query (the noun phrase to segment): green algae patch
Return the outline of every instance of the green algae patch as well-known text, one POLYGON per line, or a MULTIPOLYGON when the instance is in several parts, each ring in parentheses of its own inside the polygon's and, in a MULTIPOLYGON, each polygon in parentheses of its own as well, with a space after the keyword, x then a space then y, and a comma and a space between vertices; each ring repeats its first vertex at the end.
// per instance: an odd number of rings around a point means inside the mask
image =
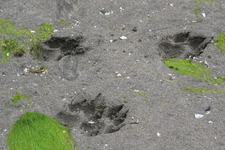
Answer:
MULTIPOLYGON (((220 85, 225 85, 225 77, 215 77, 213 78, 209 69, 204 66, 203 64, 193 61, 190 59, 185 59, 187 60, 174 58, 172 59, 164 59, 163 61, 166 66, 172 70, 180 74, 192 77, 198 80, 198 81, 208 83, 206 84, 211 85, 214 87, 220 85)), ((184 89, 187 90, 200 93, 210 93, 221 94, 225 94, 225 90, 221 89, 202 89, 189 87, 183 86, 184 89)), ((223 88, 223 87, 224 86, 220 87, 223 88)))
POLYGON ((217 89, 203 89, 195 88, 187 87, 183 87, 184 89, 190 91, 198 93, 208 93, 221 94, 225 94, 225 90, 217 89))
POLYGON ((219 76, 220 77, 216 77, 215 81, 216 80, 219 82, 225 82, 225 77, 223 77, 219 76))
POLYGON ((12 128, 8 135, 7 140, 7 145, 9 148, 9 150, 72 150, 78 147, 74 147, 76 144, 71 133, 70 129, 66 127, 61 125, 58 121, 45 115, 45 114, 34 112, 26 112, 26 113, 22 115, 20 119, 15 122, 12 126, 12 128))
POLYGON ((41 41, 47 40, 52 32, 54 31, 54 27, 51 25, 47 23, 44 23, 42 24, 38 27, 35 28, 36 38, 41 41))
POLYGON ((1 39, 8 38, 17 37, 18 40, 22 40, 22 38, 26 38, 28 37, 34 40, 35 40, 35 38, 34 34, 29 31, 28 29, 18 26, 12 22, 8 20, 6 20, 0 19, 0 37, 1 39))
POLYGON ((31 103, 31 98, 27 95, 23 94, 22 95, 20 91, 15 92, 15 95, 11 98, 11 102, 14 103, 20 102, 22 99, 27 99, 28 100, 28 104, 26 105, 30 105, 31 103))
POLYGON ((59 21, 59 25, 62 27, 67 27, 71 26, 68 20, 64 19, 62 19, 59 21))
POLYGON ((48 39, 50 35, 54 30, 53 26, 47 23, 42 23, 39 27, 35 27, 33 31, 29 29, 19 26, 8 20, 0 19, 0 54, 2 58, 2 62, 8 62, 10 57, 10 55, 13 50, 17 50, 25 47, 28 49, 33 49, 32 55, 39 57, 41 52, 39 46, 42 42, 48 39))
POLYGON ((218 34, 216 39, 215 42, 215 46, 223 53, 225 53, 225 33, 222 33, 218 34))
POLYGON ((185 59, 180 59, 175 58, 171 59, 164 59, 163 61, 165 65, 174 71, 180 74, 181 74, 192 77, 200 81, 205 81, 209 83, 213 83, 216 81, 214 80, 213 80, 211 75, 210 70, 205 67, 200 63, 195 62, 189 59, 183 60, 185 59))
POLYGON ((6 39, 5 41, 1 41, 0 46, 0 53, 2 57, 1 61, 2 63, 5 62, 9 62, 10 60, 11 54, 13 53, 15 54, 16 52, 23 51, 24 47, 24 45, 18 42, 16 39, 12 38, 13 39, 6 39))
POLYGON ((192 77, 198 80, 199 81, 208 83, 208 84, 216 86, 220 84, 221 85, 225 85, 225 77, 219 77, 213 78, 211 74, 211 71, 206 67, 200 63, 193 61, 190 59, 185 59, 187 60, 181 59, 173 58, 171 59, 164 59, 163 61, 166 66, 172 70, 180 74, 192 77))

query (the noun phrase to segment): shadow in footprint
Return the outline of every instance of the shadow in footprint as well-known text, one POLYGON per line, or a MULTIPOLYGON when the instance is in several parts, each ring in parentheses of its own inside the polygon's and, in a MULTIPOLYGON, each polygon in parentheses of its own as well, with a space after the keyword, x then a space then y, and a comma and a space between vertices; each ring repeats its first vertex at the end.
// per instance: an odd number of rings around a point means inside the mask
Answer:
POLYGON ((41 45, 42 53, 42 57, 43 57, 45 61, 52 60, 58 60, 58 61, 63 57, 67 55, 73 55, 80 54, 84 53, 87 49, 86 47, 80 45, 84 42, 84 37, 82 36, 72 37, 68 37, 52 36, 48 41, 44 42, 42 46, 41 45))

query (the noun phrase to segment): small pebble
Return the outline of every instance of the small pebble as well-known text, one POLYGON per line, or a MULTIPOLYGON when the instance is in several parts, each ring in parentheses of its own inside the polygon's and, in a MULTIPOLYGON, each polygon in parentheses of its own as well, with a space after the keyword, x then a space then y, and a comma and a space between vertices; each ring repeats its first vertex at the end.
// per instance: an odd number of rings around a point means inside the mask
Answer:
POLYGON ((2 135, 8 130, 6 129, 4 129, 1 134, 2 135))
POLYGON ((121 12, 122 11, 125 9, 121 7, 119 8, 121 12))
POLYGON ((134 32, 137 32, 137 27, 135 27, 131 30, 134 32))
POLYGON ((160 137, 162 135, 159 133, 157 133, 157 136, 160 137))
POLYGON ((206 111, 210 111, 210 105, 209 107, 204 110, 206 111))
POLYGON ((199 114, 195 114, 195 118, 197 118, 198 119, 203 117, 205 115, 199 114))
POLYGON ((92 121, 88 121, 89 124, 94 124, 96 122, 92 121))
POLYGON ((39 85, 35 83, 33 85, 36 87, 40 86, 39 85))
POLYGON ((201 14, 203 15, 201 16, 206 17, 206 14, 204 13, 201 14))
POLYGON ((122 75, 121 74, 117 74, 117 77, 121 77, 122 75))
POLYGON ((123 36, 121 36, 120 39, 123 40, 127 39, 127 37, 123 36))

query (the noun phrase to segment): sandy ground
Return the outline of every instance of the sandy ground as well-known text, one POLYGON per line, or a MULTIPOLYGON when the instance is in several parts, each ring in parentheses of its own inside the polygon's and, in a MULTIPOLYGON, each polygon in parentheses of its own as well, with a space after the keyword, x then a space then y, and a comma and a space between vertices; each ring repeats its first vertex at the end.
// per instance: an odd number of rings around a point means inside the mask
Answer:
POLYGON ((224 124, 225 118, 225 103, 223 94, 204 93, 200 94, 183 90, 182 86, 187 86, 199 88, 209 88, 211 87, 194 79, 174 72, 163 64, 162 59, 166 57, 185 57, 196 54, 196 61, 207 61, 209 68, 214 76, 225 76, 224 57, 213 44, 212 38, 216 39, 217 34, 225 31, 225 1, 219 0, 214 3, 201 3, 201 10, 198 21, 193 12, 195 5, 194 0, 145 0, 141 1, 133 0, 89 0, 85 1, 79 0, 32 0, 28 2, 24 0, 0 0, 0 18, 4 18, 22 26, 32 29, 44 22, 54 25, 58 32, 53 33, 51 39, 43 45, 43 55, 46 61, 41 61, 28 54, 18 58, 12 57, 10 63, 0 64, 0 112, 1 116, 0 125, 0 148, 6 148, 6 137, 13 123, 23 114, 27 111, 37 111, 57 119, 64 124, 71 127, 73 135, 81 150, 156 150, 160 149, 171 150, 225 150, 225 128, 224 124), (25 101, 16 105, 9 102, 17 90, 30 96, 33 103, 27 108, 23 108, 25 101), (24 70, 34 67, 43 65, 48 69, 48 74, 35 74, 24 70), (181 52, 167 54, 161 49, 177 49, 174 44, 182 47, 181 52), (57 24, 61 19, 66 19, 70 25, 64 28, 57 24), (198 46, 205 42, 205 45, 196 51, 191 51, 196 45, 198 46), (204 115, 201 119, 194 118, 196 113, 204 115), (184 45, 189 39, 194 39, 192 44, 184 45), (204 111, 210 106, 209 115, 204 111), (184 40, 178 40, 184 36, 184 40), (171 41, 170 37, 175 39, 171 41))

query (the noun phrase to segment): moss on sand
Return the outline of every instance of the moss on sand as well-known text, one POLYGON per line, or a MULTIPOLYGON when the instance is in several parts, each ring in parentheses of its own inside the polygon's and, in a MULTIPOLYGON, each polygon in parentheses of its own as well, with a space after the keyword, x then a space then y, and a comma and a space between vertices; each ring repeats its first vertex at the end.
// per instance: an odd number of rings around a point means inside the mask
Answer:
POLYGON ((17 103, 24 99, 27 99, 28 103, 27 102, 26 107, 30 105, 32 102, 31 98, 27 95, 23 94, 22 95, 20 91, 16 91, 14 95, 11 99, 12 104, 13 103, 17 103))
POLYGON ((172 59, 164 59, 163 61, 165 65, 174 71, 180 74, 181 74, 192 77, 200 81, 204 81, 210 83, 214 83, 215 85, 215 80, 212 79, 211 73, 209 69, 205 67, 201 64, 191 60, 192 59, 185 59, 187 60, 174 58, 172 59))
POLYGON ((78 149, 78 146, 74 147, 76 144, 73 139, 72 135, 69 128, 66 127, 61 125, 58 121, 45 115, 41 113, 33 112, 26 112, 21 118, 14 123, 11 130, 8 135, 7 142, 7 144, 9 148, 9 150, 73 150, 74 148, 78 149))
POLYGON ((0 19, 0 54, 2 58, 2 62, 8 62, 11 54, 14 50, 24 49, 24 47, 27 47, 27 49, 31 49, 32 48, 34 50, 32 54, 38 57, 40 57, 40 51, 39 46, 41 42, 47 40, 52 32, 54 31, 54 27, 48 23, 44 23, 37 27, 32 31, 23 27, 19 26, 8 20, 0 19))
MULTIPOLYGON (((198 63, 189 59, 183 60, 185 59, 180 59, 174 58, 172 59, 164 59, 163 61, 166 66, 172 70, 180 74, 192 77, 196 79, 201 82, 204 82, 210 85, 216 86, 221 85, 225 85, 224 80, 225 82, 225 77, 218 77, 216 78, 212 77, 210 70, 200 63, 198 63)), ((207 93, 225 94, 225 90, 221 89, 202 89, 187 87, 182 87, 186 90, 189 90, 194 92, 207 93)))
POLYGON ((225 33, 219 33, 217 36, 215 43, 215 46, 223 53, 225 53, 225 33))

